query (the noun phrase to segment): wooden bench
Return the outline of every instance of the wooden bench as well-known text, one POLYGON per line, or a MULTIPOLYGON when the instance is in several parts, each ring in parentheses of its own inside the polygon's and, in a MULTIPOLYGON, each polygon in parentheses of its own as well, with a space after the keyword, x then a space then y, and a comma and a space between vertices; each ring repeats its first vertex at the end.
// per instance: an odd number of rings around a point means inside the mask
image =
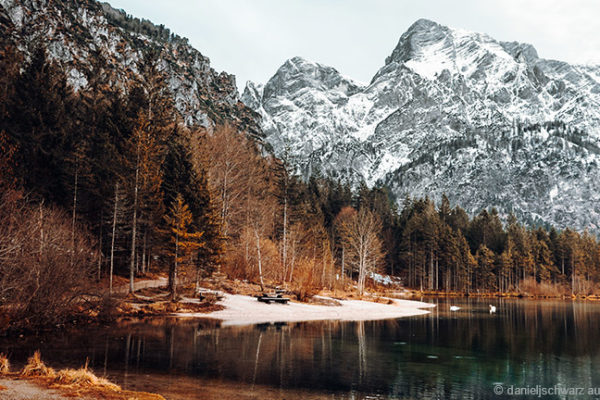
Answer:
POLYGON ((268 304, 272 302, 284 304, 288 303, 290 299, 288 298, 284 298, 281 294, 273 295, 264 294, 260 296, 257 296, 257 300, 268 304))
POLYGON ((207 299, 212 300, 219 301, 223 299, 223 294, 219 291, 218 291, 202 289, 197 293, 196 294, 197 298, 202 301, 202 300, 207 299))

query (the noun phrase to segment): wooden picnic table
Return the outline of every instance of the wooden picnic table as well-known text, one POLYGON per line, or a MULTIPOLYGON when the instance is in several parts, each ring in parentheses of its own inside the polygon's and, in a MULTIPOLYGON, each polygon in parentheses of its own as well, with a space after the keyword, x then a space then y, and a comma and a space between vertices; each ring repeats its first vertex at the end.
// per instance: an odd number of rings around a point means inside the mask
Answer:
POLYGON ((281 293, 273 295, 263 293, 262 295, 258 296, 257 295, 257 300, 268 304, 272 302, 280 303, 282 304, 286 304, 288 303, 290 299, 288 298, 284 298, 281 293))

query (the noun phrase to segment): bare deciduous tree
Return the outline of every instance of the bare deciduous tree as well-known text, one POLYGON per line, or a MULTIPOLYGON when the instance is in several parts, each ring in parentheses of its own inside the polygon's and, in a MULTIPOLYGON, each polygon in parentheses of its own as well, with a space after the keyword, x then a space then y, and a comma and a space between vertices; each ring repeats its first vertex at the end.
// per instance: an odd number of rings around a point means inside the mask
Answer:
POLYGON ((358 289, 361 296, 364 291, 365 280, 369 273, 375 272, 383 258, 382 242, 379 236, 381 231, 381 223, 371 211, 363 207, 358 212, 350 207, 346 207, 341 211, 336 219, 336 223, 345 251, 345 260, 358 274, 358 289))

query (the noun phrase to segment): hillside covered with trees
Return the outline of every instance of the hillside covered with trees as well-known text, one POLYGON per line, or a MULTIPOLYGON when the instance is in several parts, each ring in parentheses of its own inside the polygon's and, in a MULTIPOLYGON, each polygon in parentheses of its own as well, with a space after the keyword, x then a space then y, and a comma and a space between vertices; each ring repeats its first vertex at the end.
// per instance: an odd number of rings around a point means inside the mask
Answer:
POLYGON ((596 237, 587 232, 524 227, 511 215, 504 224, 495 209, 485 210, 472 218, 458 206, 452 207, 445 195, 437 206, 433 199, 405 199, 400 210, 385 188, 363 186, 354 192, 342 183, 314 175, 306 182, 291 173, 291 166, 270 154, 255 136, 226 123, 212 128, 185 125, 175 107, 156 53, 149 51, 139 65, 142 79, 130 81, 125 90, 111 86, 103 75, 94 75, 87 87, 76 91, 68 84, 63 70, 49 59, 41 44, 29 59, 12 45, 2 48, 0 71, 0 307, 7 311, 8 322, 55 323, 99 290, 99 282, 108 280, 108 292, 113 292, 113 275, 127 276, 130 283, 150 272, 168 272, 174 300, 178 275, 196 282, 218 270, 233 278, 286 285, 302 299, 321 288, 343 288, 354 282, 360 294, 375 272, 399 276, 407 287, 425 290, 472 292, 508 292, 542 284, 577 294, 592 294, 600 280, 600 246, 596 237))

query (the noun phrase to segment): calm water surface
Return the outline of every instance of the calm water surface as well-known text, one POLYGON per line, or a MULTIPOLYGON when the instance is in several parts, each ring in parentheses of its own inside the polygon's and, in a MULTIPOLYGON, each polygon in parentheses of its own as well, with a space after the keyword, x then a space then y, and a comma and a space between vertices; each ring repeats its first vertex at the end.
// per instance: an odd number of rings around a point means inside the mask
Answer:
POLYGON ((75 367, 83 364, 87 358, 96 373, 106 375, 128 388, 160 392, 173 399, 188 398, 313 398, 350 399, 377 398, 437 398, 462 399, 537 398, 543 388, 564 390, 556 396, 542 394, 541 398, 600 398, 600 304, 586 302, 470 299, 446 300, 424 299, 439 304, 429 315, 394 320, 366 322, 315 322, 237 327, 219 327, 218 323, 209 321, 165 319, 130 322, 111 327, 69 331, 54 337, 0 338, 0 352, 9 353, 14 363, 22 362, 38 347, 50 365, 75 367), (534 391, 518 396, 509 396, 524 387, 534 391), (578 394, 563 392, 569 388, 583 388, 578 394), (498 312, 490 315, 488 303, 496 305, 498 312), (449 312, 450 304, 462 307, 458 312, 449 312))

